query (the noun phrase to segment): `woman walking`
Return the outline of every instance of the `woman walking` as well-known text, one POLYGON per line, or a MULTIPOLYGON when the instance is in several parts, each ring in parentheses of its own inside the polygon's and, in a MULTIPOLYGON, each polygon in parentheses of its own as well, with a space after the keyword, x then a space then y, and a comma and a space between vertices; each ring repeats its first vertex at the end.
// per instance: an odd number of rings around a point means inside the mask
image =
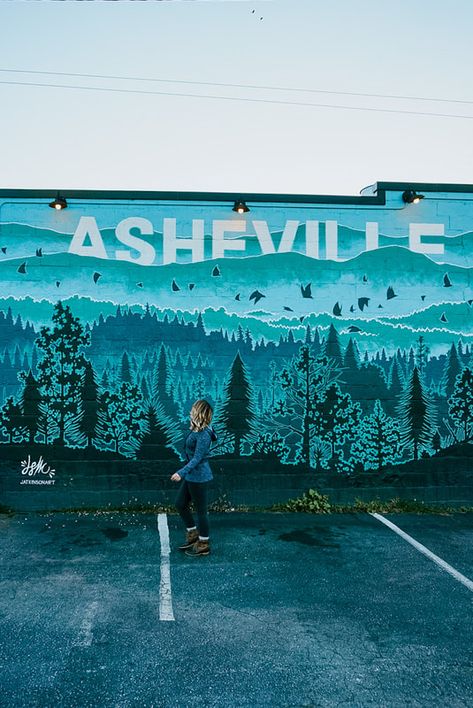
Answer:
POLYGON ((172 481, 182 481, 175 503, 176 508, 185 524, 187 532, 185 541, 179 548, 191 556, 209 555, 210 551, 209 540, 208 501, 208 486, 213 477, 208 460, 208 456, 211 443, 218 438, 210 425, 213 413, 212 406, 205 400, 197 400, 192 406, 190 414, 190 432, 187 437, 184 445, 187 463, 171 477, 172 481), (194 524, 194 520, 189 507, 192 500, 198 516, 198 529, 194 524))

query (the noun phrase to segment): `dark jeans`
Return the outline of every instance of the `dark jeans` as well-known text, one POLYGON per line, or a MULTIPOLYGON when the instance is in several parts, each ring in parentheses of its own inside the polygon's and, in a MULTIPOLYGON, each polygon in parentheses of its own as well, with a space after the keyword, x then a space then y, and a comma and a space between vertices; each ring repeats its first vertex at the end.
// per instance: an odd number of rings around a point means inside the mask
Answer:
POLYGON ((187 528, 195 526, 194 519, 189 507, 192 500, 198 516, 198 525, 199 534, 204 537, 209 537, 208 502, 208 486, 209 482, 190 482, 183 479, 176 498, 175 505, 179 513, 187 528))

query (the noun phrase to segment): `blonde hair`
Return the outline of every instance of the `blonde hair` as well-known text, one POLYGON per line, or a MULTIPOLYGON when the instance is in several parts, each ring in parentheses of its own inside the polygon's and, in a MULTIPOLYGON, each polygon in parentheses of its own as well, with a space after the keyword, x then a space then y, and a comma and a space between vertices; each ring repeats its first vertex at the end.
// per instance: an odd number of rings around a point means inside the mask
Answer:
POLYGON ((191 430, 196 431, 200 431, 206 428, 211 422, 213 414, 213 410, 209 403, 205 400, 196 400, 193 405, 190 412, 191 422, 191 430))

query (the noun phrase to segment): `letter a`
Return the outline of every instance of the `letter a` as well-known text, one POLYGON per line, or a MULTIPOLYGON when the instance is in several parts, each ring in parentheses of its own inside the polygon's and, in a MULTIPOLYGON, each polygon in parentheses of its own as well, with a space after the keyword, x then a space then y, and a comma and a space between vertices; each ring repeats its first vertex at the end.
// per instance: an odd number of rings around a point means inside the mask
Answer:
POLYGON ((68 252, 79 255, 96 257, 106 259, 108 258, 100 232, 96 222, 95 217, 81 217, 78 225, 69 246, 68 252), (91 245, 83 245, 88 236, 91 245))

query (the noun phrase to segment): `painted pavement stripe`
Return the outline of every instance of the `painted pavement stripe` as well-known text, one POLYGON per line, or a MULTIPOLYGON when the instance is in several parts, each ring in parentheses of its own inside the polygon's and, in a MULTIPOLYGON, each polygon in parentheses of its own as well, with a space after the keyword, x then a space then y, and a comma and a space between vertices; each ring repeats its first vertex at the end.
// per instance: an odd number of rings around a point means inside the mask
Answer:
POLYGON ((167 515, 164 513, 157 515, 157 523, 161 546, 161 572, 159 596, 159 619, 165 621, 174 621, 174 617, 172 605, 171 580, 170 575, 170 553, 169 532, 167 522, 167 515))
POLYGON ((409 543, 416 549, 434 562, 473 592, 473 581, 469 579, 427 548, 403 531, 397 526, 387 519, 378 513, 370 512, 371 515, 387 526, 409 543))
POLYGON ((93 638, 92 630, 93 620, 99 605, 98 601, 94 601, 85 608, 84 616, 82 621, 78 638, 74 645, 77 646, 91 646, 93 638))

